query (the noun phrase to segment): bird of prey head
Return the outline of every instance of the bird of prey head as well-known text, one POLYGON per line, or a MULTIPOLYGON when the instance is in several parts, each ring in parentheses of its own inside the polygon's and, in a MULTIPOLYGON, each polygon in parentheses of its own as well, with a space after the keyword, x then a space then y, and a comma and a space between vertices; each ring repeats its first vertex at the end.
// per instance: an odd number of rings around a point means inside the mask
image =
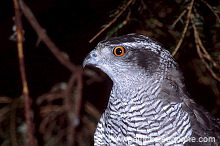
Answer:
MULTIPOLYGON (((104 72, 112 79, 115 84, 122 81, 130 81, 134 83, 142 81, 146 78, 149 78, 155 75, 161 74, 171 68, 177 68, 177 65, 168 51, 162 48, 161 45, 152 39, 143 35, 132 34, 128 34, 120 37, 111 38, 100 42, 94 50, 90 52, 84 61, 83 66, 90 65, 96 67, 100 69, 104 72)), ((166 73, 163 74, 166 75, 166 73)))

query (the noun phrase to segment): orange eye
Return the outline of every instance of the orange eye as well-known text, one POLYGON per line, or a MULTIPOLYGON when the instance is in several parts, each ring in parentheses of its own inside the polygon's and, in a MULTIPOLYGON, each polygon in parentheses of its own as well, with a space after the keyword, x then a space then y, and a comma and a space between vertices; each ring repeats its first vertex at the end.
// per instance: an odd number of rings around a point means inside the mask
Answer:
POLYGON ((124 55, 125 51, 126 50, 122 47, 116 47, 115 49, 114 47, 113 54, 116 56, 120 56, 124 55))

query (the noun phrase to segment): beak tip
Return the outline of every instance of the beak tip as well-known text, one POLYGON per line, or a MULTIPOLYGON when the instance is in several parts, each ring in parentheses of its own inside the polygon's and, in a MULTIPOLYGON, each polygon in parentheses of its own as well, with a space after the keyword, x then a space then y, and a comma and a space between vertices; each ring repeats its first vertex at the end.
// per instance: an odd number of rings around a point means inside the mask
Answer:
POLYGON ((84 60, 82 65, 83 69, 87 66, 89 65, 94 66, 96 63, 96 59, 97 55, 95 51, 94 50, 92 51, 88 54, 84 60))
POLYGON ((87 63, 87 59, 84 60, 82 65, 83 69, 86 67, 87 63))

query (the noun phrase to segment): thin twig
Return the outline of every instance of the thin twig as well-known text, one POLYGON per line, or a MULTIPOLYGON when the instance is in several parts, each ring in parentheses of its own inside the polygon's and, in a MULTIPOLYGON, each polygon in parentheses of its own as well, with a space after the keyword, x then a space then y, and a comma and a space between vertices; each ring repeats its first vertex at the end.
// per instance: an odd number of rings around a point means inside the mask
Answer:
MULTIPOLYGON (((72 97, 72 91, 74 84, 76 80, 76 75, 74 74, 73 73, 68 82, 68 85, 65 91, 64 104, 67 114, 68 125, 67 128, 67 146, 72 146, 74 142, 75 134, 74 136, 75 132, 75 125, 74 125, 76 118, 79 118, 75 116, 73 112, 73 107, 71 99, 72 97)), ((75 104, 74 106, 76 106, 75 104)))
POLYGON ((36 101, 37 105, 39 105, 46 101, 47 102, 51 102, 57 99, 59 99, 63 98, 63 93, 53 92, 51 93, 50 93, 43 95, 39 97, 38 97, 36 101))
POLYGON ((70 146, 73 145, 75 134, 75 128, 78 124, 78 122, 80 118, 81 101, 82 99, 82 85, 83 87, 82 78, 82 74, 78 73, 74 74, 73 74, 69 80, 67 88, 65 92, 65 106, 68 114, 69 122, 67 131, 68 133, 67 142, 68 144, 66 145, 70 146), (72 96, 71 92, 73 88, 75 81, 76 83, 76 91, 74 97, 74 105, 72 105, 72 101, 71 100, 72 96))
POLYGON ((75 111, 74 109, 76 117, 79 119, 80 112, 81 106, 82 96, 83 82, 82 75, 78 73, 77 75, 76 73, 77 87, 77 92, 75 98, 75 111))
POLYGON ((48 106, 48 104, 46 107, 42 107, 40 110, 40 112, 42 115, 43 119, 40 124, 39 129, 39 130, 41 133, 45 133, 46 130, 47 132, 47 126, 51 124, 49 123, 52 123, 52 121, 56 121, 56 118, 65 113, 66 111, 62 106, 56 105, 52 105, 48 106), (54 114, 51 114, 52 113, 54 114))
POLYGON ((0 110, 0 123, 6 119, 6 116, 5 116, 9 111, 10 113, 10 105, 9 105, 2 107, 0 110))
POLYGON ((129 11, 126 17, 126 19, 121 23, 124 25, 126 25, 128 22, 130 18, 131 12, 132 11, 129 11))
POLYGON ((206 50, 200 38, 201 37, 198 37, 198 41, 199 45, 201 48, 204 54, 204 57, 210 61, 215 68, 220 69, 219 64, 218 66, 217 62, 214 61, 210 55, 206 50))
POLYGON ((99 110, 95 108, 97 107, 94 107, 91 103, 87 101, 85 104, 85 111, 88 113, 90 113, 88 114, 93 116, 98 120, 99 119, 101 115, 99 111, 97 111, 99 110))
POLYGON ((2 96, 0 98, 0 103, 11 103, 12 101, 12 99, 10 97, 2 96))
POLYGON ((201 51, 200 46, 201 48, 199 41, 200 37, 199 39, 199 34, 194 23, 193 19, 191 17, 191 22, 193 27, 195 40, 197 51, 198 54, 203 63, 210 73, 214 79, 215 79, 220 82, 220 79, 214 72, 210 67, 206 61, 205 60, 201 51))
POLYGON ((215 11, 213 9, 206 1, 202 0, 201 0, 213 13, 216 17, 218 21, 219 24, 220 22, 220 18, 216 12, 215 14, 215 11))
POLYGON ((32 127, 33 129, 31 117, 30 115, 31 113, 30 102, 29 91, 26 77, 25 68, 24 58, 23 45, 23 41, 22 26, 21 17, 20 8, 17 0, 14 0, 15 17, 15 21, 17 37, 17 45, 18 51, 19 65, 20 69, 21 77, 23 88, 23 94, 25 102, 25 114, 27 125, 27 137, 28 137, 27 141, 27 145, 30 146, 30 145, 32 146, 36 145, 34 137, 32 127))
POLYGON ((194 1, 195 0, 192 0, 189 6, 187 7, 188 11, 186 23, 183 31, 180 39, 177 45, 172 54, 174 56, 177 52, 182 43, 183 40, 185 36, 186 32, 187 31, 190 20, 191 13, 194 1))
POLYGON ((21 9, 23 13, 32 26, 36 32, 39 38, 43 41, 53 54, 59 61, 59 62, 67 68, 72 72, 75 72, 76 70, 76 66, 72 63, 66 58, 62 55, 63 53, 58 48, 52 41, 48 36, 46 32, 40 25, 34 15, 30 9, 25 3, 23 0, 20 0, 21 9))
POLYGON ((187 11, 185 9, 173 23, 171 26, 174 27, 177 23, 183 16, 187 11))
POLYGON ((17 146, 17 142, 16 127, 16 116, 17 102, 18 99, 14 99, 11 104, 10 117, 10 134, 12 146, 17 146))
MULTIPOLYGON (((220 67, 217 62, 214 61, 211 56, 207 51, 204 46, 200 38, 201 37, 198 37, 198 41, 199 45, 202 50, 204 54, 202 55, 208 60, 209 60, 216 69, 220 69, 220 67)), ((197 12, 197 11, 194 7, 194 10, 196 14, 194 15, 198 15, 197 12)))
POLYGON ((120 12, 120 13, 117 14, 114 19, 110 22, 102 29, 91 39, 90 38, 89 43, 93 42, 94 40, 95 39, 103 32, 115 22, 123 13, 133 1, 134 0, 129 0, 127 3, 120 12))

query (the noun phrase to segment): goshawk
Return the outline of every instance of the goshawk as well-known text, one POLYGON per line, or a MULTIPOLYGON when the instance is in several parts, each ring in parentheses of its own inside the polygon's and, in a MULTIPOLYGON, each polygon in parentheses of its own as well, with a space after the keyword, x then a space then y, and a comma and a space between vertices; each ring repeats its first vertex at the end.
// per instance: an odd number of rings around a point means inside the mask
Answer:
POLYGON ((100 69, 110 77, 113 82, 113 86, 110 94, 108 106, 101 117, 96 130, 94 138, 94 145, 162 145, 220 145, 220 127, 218 121, 206 110, 202 107, 196 104, 189 96, 186 90, 183 80, 183 76, 177 64, 172 57, 170 53, 155 41, 150 38, 143 35, 133 34, 129 34, 123 36, 110 38, 100 42, 94 50, 90 52, 83 62, 83 66, 90 65, 100 69))

